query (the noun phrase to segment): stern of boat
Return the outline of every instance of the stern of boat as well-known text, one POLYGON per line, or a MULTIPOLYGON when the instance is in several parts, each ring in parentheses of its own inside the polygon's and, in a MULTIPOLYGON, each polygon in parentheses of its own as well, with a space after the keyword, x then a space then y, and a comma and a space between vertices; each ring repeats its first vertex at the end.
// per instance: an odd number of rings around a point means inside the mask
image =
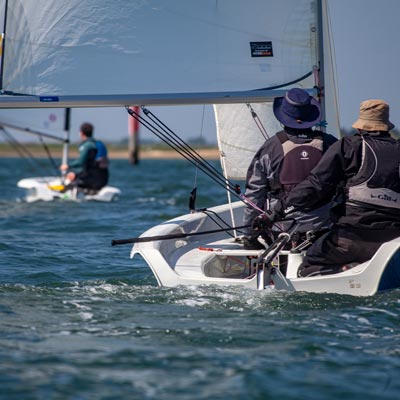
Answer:
POLYGON ((287 279, 279 274, 272 277, 276 289, 281 290, 288 290, 289 286, 292 290, 319 293, 333 293, 357 296, 370 296, 375 294, 379 291, 398 288, 400 287, 400 237, 382 244, 371 260, 356 266, 346 271, 336 274, 320 276, 300 278, 287 279))
POLYGON ((90 200, 102 202, 110 202, 118 200, 121 194, 121 192, 118 188, 110 186, 106 186, 101 189, 101 190, 94 194, 90 195, 91 194, 86 194, 83 199, 90 201, 90 200))
MULTIPOLYGON (((140 254, 152 270, 160 286, 195 285, 207 284, 212 285, 240 285, 256 289, 258 284, 256 275, 250 272, 254 267, 249 256, 257 257, 261 251, 244 251, 242 245, 225 231, 204 235, 197 235, 165 240, 158 240, 142 243, 136 243, 132 248, 131 257, 140 254)), ((232 215, 236 226, 241 225, 243 210, 243 205, 240 201, 232 204, 232 212, 228 204, 211 208, 204 212, 196 212, 176 218, 154 227, 143 233, 140 237, 148 237, 202 232, 219 229, 228 225, 232 226, 232 215)), ((236 236, 242 236, 238 232, 236 236)))

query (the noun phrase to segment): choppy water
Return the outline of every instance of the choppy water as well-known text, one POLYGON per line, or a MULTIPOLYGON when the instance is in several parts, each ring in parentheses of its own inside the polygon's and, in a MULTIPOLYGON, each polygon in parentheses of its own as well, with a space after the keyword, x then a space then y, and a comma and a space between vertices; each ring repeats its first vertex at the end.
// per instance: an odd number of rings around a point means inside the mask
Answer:
MULTIPOLYGON (((137 236, 152 225, 186 212, 194 177, 193 169, 184 161, 169 160, 143 161, 136 168, 123 161, 112 161, 111 183, 124 192, 119 201, 111 204, 62 202, 27 204, 16 201, 21 194, 15 181, 31 174, 27 165, 18 159, 0 159, 0 399, 9 399, 338 399, 400 399, 400 290, 391 291, 368 298, 320 294, 255 292, 237 288, 158 288, 150 271, 141 259, 129 260, 130 246, 110 247, 111 240, 137 236)), ((225 201, 222 191, 199 175, 199 206, 210 206, 225 201)))

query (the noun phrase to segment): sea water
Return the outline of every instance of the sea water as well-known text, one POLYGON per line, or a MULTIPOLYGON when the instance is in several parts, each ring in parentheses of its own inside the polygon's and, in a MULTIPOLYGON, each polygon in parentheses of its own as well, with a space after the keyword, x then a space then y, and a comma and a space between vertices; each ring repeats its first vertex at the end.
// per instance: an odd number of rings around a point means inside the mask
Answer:
POLYGON ((130 245, 111 247, 111 240, 135 237, 153 225, 187 212, 189 194, 195 183, 198 187, 198 208, 227 202, 223 190, 194 170, 186 160, 142 160, 136 167, 123 160, 112 160, 110 184, 121 189, 121 198, 114 203, 75 202, 23 203, 16 182, 21 178, 44 175, 19 159, 0 159, 0 399, 37 399, 289 399, 400 399, 400 290, 394 290, 363 298, 342 295, 251 291, 240 288, 191 287, 159 288, 152 274, 141 258, 129 259, 130 245))

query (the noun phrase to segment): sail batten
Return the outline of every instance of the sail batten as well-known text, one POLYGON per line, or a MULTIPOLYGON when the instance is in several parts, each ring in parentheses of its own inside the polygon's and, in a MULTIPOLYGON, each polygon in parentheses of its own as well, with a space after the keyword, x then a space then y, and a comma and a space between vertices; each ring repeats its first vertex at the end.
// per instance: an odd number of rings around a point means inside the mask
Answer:
MULTIPOLYGON (((68 0, 15 0, 8 3, 8 15, 3 77, 3 91, 10 93, 22 93, 35 96, 40 104, 42 96, 64 98, 66 102, 82 96, 103 97, 103 105, 109 106, 108 96, 118 99, 124 96, 134 101, 125 104, 190 104, 211 103, 236 96, 240 100, 261 88, 278 87, 308 74, 319 63, 315 48, 317 20, 317 0, 251 0, 244 2, 240 0, 169 0, 132 0, 128 2, 120 0, 68 0)), ((15 105, 23 103, 21 98, 15 105)))

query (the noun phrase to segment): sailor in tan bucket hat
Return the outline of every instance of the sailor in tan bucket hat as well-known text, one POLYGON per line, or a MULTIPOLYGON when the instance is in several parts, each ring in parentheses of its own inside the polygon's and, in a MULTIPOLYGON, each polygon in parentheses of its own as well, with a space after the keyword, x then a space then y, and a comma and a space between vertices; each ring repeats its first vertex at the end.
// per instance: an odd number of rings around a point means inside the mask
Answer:
POLYGON ((364 101, 360 104, 359 116, 358 120, 352 125, 353 128, 366 131, 389 131, 395 127, 389 120, 389 105, 382 100, 373 99, 364 101))
MULTIPOLYGON (((321 236, 307 249, 305 258, 299 268, 297 276, 301 277, 339 273, 356 265, 370 260, 383 243, 400 237, 400 141, 392 137, 389 132, 395 126, 389 119, 389 105, 382 100, 364 100, 360 106, 359 118, 352 126, 359 131, 353 135, 344 137, 330 147, 310 174, 308 178, 296 186, 283 200, 281 206, 281 216, 285 216, 287 211, 312 210, 324 203, 330 201, 339 188, 342 195, 337 200, 337 204, 331 209, 332 225, 329 232, 321 236)), ((380 283, 381 288, 390 288, 392 282, 380 283)), ((279 214, 279 209, 275 208, 275 215, 279 214)))

